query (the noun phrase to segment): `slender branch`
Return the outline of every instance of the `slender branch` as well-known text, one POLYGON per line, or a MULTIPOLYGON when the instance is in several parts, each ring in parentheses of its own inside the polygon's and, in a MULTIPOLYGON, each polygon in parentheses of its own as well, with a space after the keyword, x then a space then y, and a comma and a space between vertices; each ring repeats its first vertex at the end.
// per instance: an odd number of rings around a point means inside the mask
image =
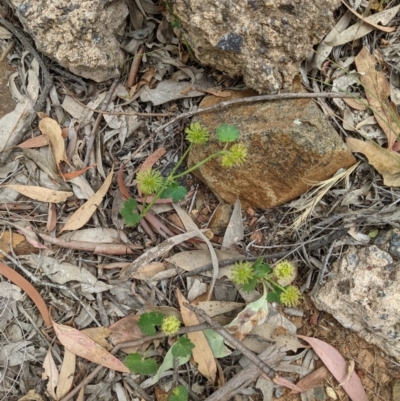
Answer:
POLYGON ((217 332, 226 340, 246 357, 263 372, 266 376, 272 380, 277 378, 278 376, 274 369, 269 366, 240 341, 238 340, 227 330, 218 322, 214 321, 209 317, 205 311, 187 303, 185 303, 184 306, 206 321, 210 325, 213 330, 217 332))
POLYGON ((218 103, 212 106, 207 107, 188 112, 182 113, 156 129, 156 133, 161 131, 170 125, 182 119, 191 117, 195 115, 219 109, 228 107, 232 105, 251 103, 263 101, 268 101, 288 99, 315 98, 356 98, 355 94, 349 94, 337 92, 332 92, 328 93, 286 93, 271 95, 261 95, 229 100, 218 103))

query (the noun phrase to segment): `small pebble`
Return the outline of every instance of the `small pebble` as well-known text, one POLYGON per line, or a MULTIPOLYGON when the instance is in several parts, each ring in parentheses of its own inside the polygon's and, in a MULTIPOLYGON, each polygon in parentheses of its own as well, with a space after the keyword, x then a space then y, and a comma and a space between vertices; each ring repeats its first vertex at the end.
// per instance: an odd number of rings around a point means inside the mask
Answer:
POLYGON ((304 315, 304 311, 300 309, 292 308, 285 308, 283 312, 290 316, 303 317, 304 315))

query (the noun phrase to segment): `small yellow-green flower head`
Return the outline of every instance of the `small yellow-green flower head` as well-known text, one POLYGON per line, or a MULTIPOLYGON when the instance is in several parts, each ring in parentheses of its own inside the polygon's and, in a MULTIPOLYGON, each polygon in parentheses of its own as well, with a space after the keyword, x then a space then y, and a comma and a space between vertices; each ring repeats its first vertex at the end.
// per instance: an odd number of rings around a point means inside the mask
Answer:
POLYGON ((274 271, 275 275, 278 279, 284 279, 291 278, 295 275, 296 271, 295 267, 294 266, 291 262, 290 262, 286 260, 280 262, 274 267, 274 271))
POLYGON ((163 318, 161 329, 167 335, 171 336, 176 334, 179 330, 181 325, 181 323, 177 317, 173 316, 167 316, 163 318))
POLYGON ((236 263, 232 269, 231 274, 232 279, 236 284, 241 285, 245 285, 249 283, 254 277, 254 271, 252 265, 248 262, 244 262, 240 261, 236 263))
POLYGON ((232 167, 236 165, 240 165, 244 163, 247 157, 247 148, 242 144, 235 144, 223 155, 222 160, 222 166, 228 168, 232 167))
POLYGON ((193 122, 189 127, 185 129, 186 137, 187 140, 191 143, 199 145, 203 145, 208 142, 210 135, 209 131, 205 127, 201 126, 199 122, 193 122))
POLYGON ((136 179, 137 183, 144 195, 148 195, 155 194, 161 187, 163 183, 163 178, 159 172, 155 170, 151 169, 147 169, 137 173, 136 179))
POLYGON ((289 307, 294 307, 298 305, 300 301, 301 295, 301 293, 299 289, 293 286, 289 286, 285 288, 284 292, 280 295, 280 299, 281 303, 289 307))

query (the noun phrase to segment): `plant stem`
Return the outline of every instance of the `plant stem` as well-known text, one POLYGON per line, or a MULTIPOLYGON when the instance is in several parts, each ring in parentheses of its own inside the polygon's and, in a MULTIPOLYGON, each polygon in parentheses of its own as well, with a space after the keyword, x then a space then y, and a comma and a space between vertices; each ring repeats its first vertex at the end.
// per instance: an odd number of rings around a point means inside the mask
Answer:
POLYGON ((209 156, 205 159, 198 163, 182 173, 172 177, 173 180, 177 179, 197 169, 206 163, 214 158, 224 154, 226 150, 222 150, 209 156))
POLYGON ((152 201, 142 209, 140 216, 144 217, 151 208, 160 197, 162 193, 167 186, 175 177, 173 176, 182 163, 184 159, 185 159, 192 147, 192 144, 190 144, 182 156, 178 161, 174 168, 170 174, 165 180, 163 184, 159 190, 153 197, 152 201))

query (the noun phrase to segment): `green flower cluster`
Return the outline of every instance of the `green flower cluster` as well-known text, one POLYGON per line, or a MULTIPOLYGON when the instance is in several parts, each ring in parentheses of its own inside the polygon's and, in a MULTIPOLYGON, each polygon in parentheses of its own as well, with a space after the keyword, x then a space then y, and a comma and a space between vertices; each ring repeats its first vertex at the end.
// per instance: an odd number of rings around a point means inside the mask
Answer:
POLYGON ((181 323, 177 317, 173 316, 165 316, 163 319, 161 329, 166 335, 172 336, 176 334, 179 330, 180 329, 181 323))
POLYGON ((234 144, 222 157, 222 166, 228 168, 235 166, 238 166, 244 163, 247 157, 247 148, 242 144, 234 144))
POLYGON ((240 261, 235 264, 231 271, 232 281, 238 285, 242 286, 242 290, 249 291, 255 288, 257 284, 264 284, 264 291, 267 287, 272 291, 268 293, 267 300, 271 302, 279 302, 292 308, 300 303, 301 293, 299 289, 292 285, 281 285, 279 280, 282 280, 295 277, 296 270, 293 264, 288 261, 283 261, 277 264, 273 269, 267 264, 261 264, 262 257, 252 265, 246 261, 240 261))
POLYGON ((151 195, 156 193, 161 187, 163 183, 163 178, 160 172, 152 169, 147 169, 138 172, 136 176, 136 180, 137 184, 145 196, 146 195, 151 195))

